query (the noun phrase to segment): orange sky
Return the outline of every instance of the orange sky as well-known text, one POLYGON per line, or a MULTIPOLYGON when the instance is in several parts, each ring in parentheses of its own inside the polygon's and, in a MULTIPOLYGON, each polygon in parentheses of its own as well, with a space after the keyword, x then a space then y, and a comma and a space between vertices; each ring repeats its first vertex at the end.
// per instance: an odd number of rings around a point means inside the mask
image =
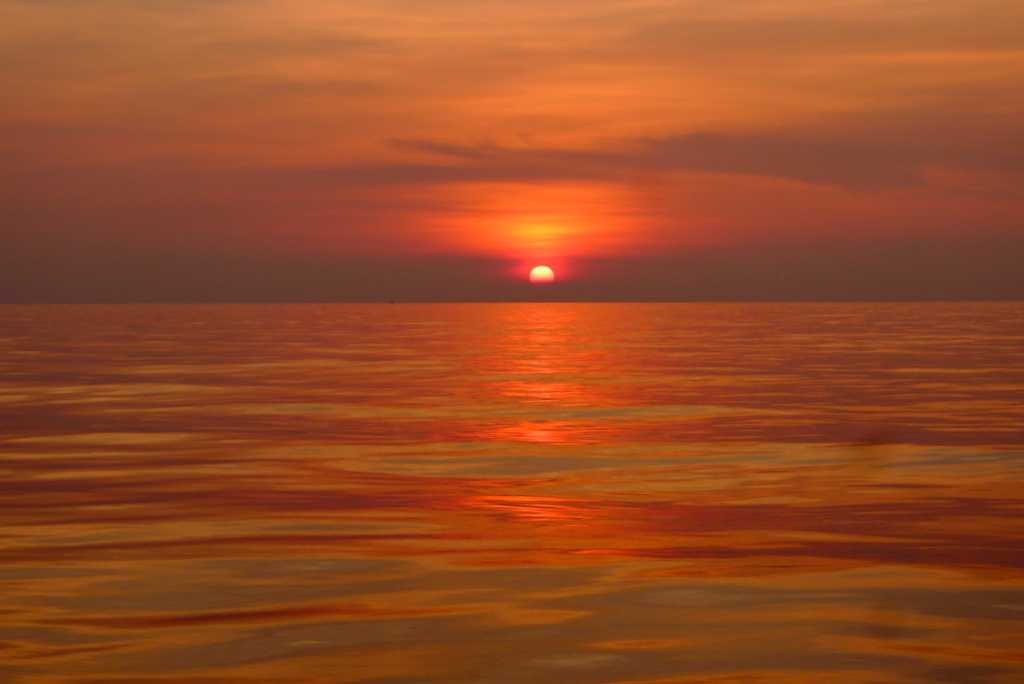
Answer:
POLYGON ((1024 5, 1017 0, 834 1, 830 0, 592 0, 483 2, 460 0, 345 2, 322 0, 0 0, 0 231, 5 252, 113 254, 147 252, 378 255, 442 254, 530 261, 679 253, 698 247, 771 242, 1023 233, 1024 220, 1024 5))

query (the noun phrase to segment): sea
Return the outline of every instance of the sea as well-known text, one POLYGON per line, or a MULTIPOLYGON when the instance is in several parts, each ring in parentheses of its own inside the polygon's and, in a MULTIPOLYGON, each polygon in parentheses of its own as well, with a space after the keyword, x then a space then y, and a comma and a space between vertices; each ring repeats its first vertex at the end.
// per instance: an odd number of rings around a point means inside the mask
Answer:
POLYGON ((1024 682, 1024 303, 961 303, 0 305, 0 682, 15 684, 485 684, 850 684, 1024 682))

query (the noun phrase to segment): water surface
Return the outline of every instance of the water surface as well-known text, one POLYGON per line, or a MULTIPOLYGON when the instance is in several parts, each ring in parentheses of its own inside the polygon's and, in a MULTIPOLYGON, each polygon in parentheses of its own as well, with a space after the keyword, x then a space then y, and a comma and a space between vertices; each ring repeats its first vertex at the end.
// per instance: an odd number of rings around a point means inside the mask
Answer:
POLYGON ((450 682, 717 684, 776 682, 1022 682, 1024 667, 1024 304, 614 304, 161 306, 0 306, 0 680, 20 684, 450 682))

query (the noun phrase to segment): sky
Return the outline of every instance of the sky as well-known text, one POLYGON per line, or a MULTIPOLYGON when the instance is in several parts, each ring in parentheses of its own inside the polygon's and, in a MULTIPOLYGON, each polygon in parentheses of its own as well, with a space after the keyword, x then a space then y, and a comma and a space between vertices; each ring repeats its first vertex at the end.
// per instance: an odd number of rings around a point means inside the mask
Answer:
POLYGON ((621 300, 894 299, 1023 299, 1024 246, 1024 4, 1017 0, 491 0, 288 0, 0 0, 0 301, 329 301, 567 299, 621 300), (538 263, 554 268, 556 283, 530 286, 526 274, 538 263))

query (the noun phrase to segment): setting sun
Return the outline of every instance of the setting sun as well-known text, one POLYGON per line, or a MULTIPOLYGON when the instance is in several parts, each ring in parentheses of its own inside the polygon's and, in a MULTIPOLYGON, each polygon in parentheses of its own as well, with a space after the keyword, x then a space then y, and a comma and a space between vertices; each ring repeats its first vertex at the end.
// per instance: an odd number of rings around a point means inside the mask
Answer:
POLYGON ((532 283, 548 283, 554 281, 554 274, 551 268, 541 265, 533 268, 530 273, 529 278, 532 283))

